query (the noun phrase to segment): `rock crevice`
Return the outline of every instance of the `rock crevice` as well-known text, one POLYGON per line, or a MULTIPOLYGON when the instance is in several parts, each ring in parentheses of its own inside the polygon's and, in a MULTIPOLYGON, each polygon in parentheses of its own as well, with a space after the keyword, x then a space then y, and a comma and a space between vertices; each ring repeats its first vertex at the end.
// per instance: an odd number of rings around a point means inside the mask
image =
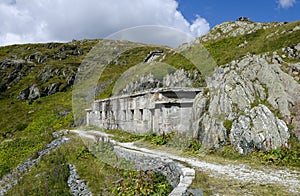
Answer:
POLYGON ((300 98, 300 84, 291 76, 283 71, 280 64, 269 64, 262 56, 249 55, 238 61, 234 61, 222 68, 211 77, 207 79, 207 89, 197 95, 193 107, 193 121, 194 137, 197 137, 206 148, 219 147, 229 143, 241 153, 249 153, 256 149, 266 151, 283 146, 287 147, 290 136, 287 119, 293 119, 298 116, 292 110, 292 106, 299 102, 300 98))

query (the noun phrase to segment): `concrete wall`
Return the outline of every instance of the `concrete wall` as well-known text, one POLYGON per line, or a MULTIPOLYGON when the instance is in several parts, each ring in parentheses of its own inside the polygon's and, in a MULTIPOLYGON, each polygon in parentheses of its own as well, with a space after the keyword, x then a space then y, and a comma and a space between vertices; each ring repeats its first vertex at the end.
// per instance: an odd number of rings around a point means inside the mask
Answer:
POLYGON ((134 132, 143 133, 151 131, 158 133, 166 132, 167 133, 176 130, 180 132, 185 132, 191 130, 191 125, 192 107, 195 96, 199 93, 201 89, 187 88, 181 88, 179 89, 158 89, 130 95, 119 96, 101 100, 98 100, 93 103, 91 109, 87 110, 87 124, 96 126, 107 129, 117 129, 134 132))

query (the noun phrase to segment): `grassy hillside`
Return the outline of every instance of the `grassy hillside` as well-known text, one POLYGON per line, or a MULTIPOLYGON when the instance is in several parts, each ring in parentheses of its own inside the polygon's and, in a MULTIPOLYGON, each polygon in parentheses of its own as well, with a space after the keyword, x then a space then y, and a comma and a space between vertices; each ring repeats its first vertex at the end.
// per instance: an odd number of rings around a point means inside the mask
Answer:
MULTIPOLYGON (((299 30, 293 31, 295 27, 300 25, 300 20, 295 22, 282 24, 281 26, 278 26, 278 23, 271 23, 269 28, 265 29, 260 29, 252 33, 244 35, 239 35, 235 37, 227 37, 225 33, 219 38, 215 40, 211 40, 206 42, 201 42, 204 46, 210 53, 218 65, 223 65, 231 61, 239 58, 246 55, 247 53, 256 54, 260 54, 272 51, 279 51, 285 47, 296 45, 300 42, 300 34, 299 30)), ((215 34, 220 31, 218 27, 217 29, 212 30, 211 34, 215 34)))
MULTIPOLYGON (((29 44, 0 47, 0 146, 0 178, 28 158, 35 156, 35 152, 41 149, 53 139, 51 134, 55 131, 73 126, 72 103, 72 87, 78 67, 91 49, 97 44, 99 40, 84 40, 65 43, 29 44), (36 86, 39 90, 39 96, 31 98, 20 99, 20 93, 36 86)), ((300 39, 300 31, 292 31, 295 27, 300 25, 299 21, 265 29, 261 29, 250 34, 223 38, 201 42, 219 66, 223 65, 248 53, 258 54, 267 52, 280 51, 284 47, 296 45, 300 39)), ((109 63, 99 79, 98 84, 101 88, 96 98, 103 98, 111 96, 114 85, 117 80, 124 72, 142 62, 150 51, 161 49, 165 51, 165 56, 156 59, 172 66, 177 69, 181 68, 192 71, 195 67, 191 61, 179 54, 174 53, 170 48, 146 45, 125 52, 109 63)), ((22 191, 32 176, 48 167, 54 171, 55 156, 62 161, 56 164, 64 164, 67 159, 77 161, 84 177, 88 178, 94 171, 85 171, 85 168, 92 165, 86 160, 93 160, 88 153, 86 157, 74 159, 71 154, 83 149, 70 149, 68 145, 62 151, 55 152, 29 174, 29 178, 25 178, 18 188, 22 191)), ((37 193, 45 193, 42 186, 38 186, 37 193)), ((104 164, 97 161, 98 167, 107 168, 104 164)), ((205 86, 204 74, 199 79, 205 86)), ((44 183, 45 179, 41 176, 36 179, 44 183)), ((216 33, 217 29, 210 33, 216 33)))
POLYGON ((51 133, 59 129, 66 128, 72 126, 72 104, 71 100, 72 92, 71 86, 64 88, 68 85, 66 79, 76 73, 77 68, 86 54, 98 40, 93 41, 82 41, 66 43, 32 44, 8 46, 0 48, 0 63, 1 67, 0 72, 0 86, 8 86, 0 90, 0 105, 1 107, 0 120, 0 176, 2 176, 16 166, 29 157, 34 155, 34 153, 52 140, 51 133), (36 100, 25 100, 21 101, 16 98, 22 90, 34 84, 38 85, 40 91, 50 85, 55 84, 60 84, 58 90, 54 94, 48 95, 41 93, 41 97, 36 100), (29 56, 36 55, 48 58, 43 62, 38 62, 38 59, 29 56), (74 49, 80 49, 80 54, 73 54, 74 49), (50 76, 44 79, 40 76, 44 74, 49 74, 50 76), (14 72, 19 75, 13 79, 10 79, 14 72), (17 60, 21 62, 6 63, 11 60, 17 60))

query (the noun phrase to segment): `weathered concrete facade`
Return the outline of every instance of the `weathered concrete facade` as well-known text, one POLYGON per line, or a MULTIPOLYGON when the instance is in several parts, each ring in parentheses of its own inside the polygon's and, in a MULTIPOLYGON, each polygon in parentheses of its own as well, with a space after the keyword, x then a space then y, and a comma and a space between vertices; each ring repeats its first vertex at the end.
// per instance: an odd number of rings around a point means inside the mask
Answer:
POLYGON ((167 133, 176 130, 180 132, 184 132, 191 131, 192 121, 191 123, 192 112, 192 108, 195 96, 202 90, 198 88, 160 88, 154 90, 142 92, 134 94, 119 96, 95 101, 92 105, 92 108, 87 110, 87 124, 96 126, 107 129, 117 129, 134 132, 145 133, 151 131, 158 133, 166 132, 167 133))

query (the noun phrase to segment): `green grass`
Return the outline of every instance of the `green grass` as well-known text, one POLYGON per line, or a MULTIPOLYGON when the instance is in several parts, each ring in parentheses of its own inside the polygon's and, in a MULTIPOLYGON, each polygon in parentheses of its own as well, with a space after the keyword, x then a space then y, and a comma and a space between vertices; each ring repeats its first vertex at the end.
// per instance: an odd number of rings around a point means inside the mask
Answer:
POLYGON ((21 181, 9 191, 8 195, 70 195, 69 188, 66 182, 69 175, 68 163, 74 164, 81 179, 84 179, 89 189, 93 194, 110 195, 167 195, 171 192, 172 188, 166 181, 166 179, 160 175, 154 173, 121 169, 105 163, 90 152, 85 143, 78 136, 69 136, 73 139, 68 143, 64 144, 60 148, 55 150, 45 157, 27 173, 21 181))
MULTIPOLYGON (((34 60, 35 66, 25 61, 21 73, 23 77, 20 81, 11 83, 9 88, 4 92, 0 92, 0 178, 28 158, 34 156, 35 152, 41 149, 52 140, 51 133, 57 130, 70 127, 73 121, 72 113, 66 116, 60 116, 60 112, 72 110, 72 88, 66 91, 66 79, 61 74, 42 81, 39 76, 42 70, 49 68, 69 72, 67 76, 76 71, 91 48, 97 44, 99 40, 89 40, 66 43, 56 43, 57 47, 47 49, 46 44, 29 44, 0 47, 0 60, 8 59, 24 59, 29 55, 40 52, 42 56, 48 56, 46 63, 39 63, 34 60), (44 96, 34 101, 19 101, 15 99, 21 90, 35 84, 42 89, 54 83, 61 83, 60 90, 63 91, 50 96, 44 96), (72 55, 69 50, 64 51, 68 55, 65 59, 57 60, 58 50, 63 47, 71 47, 75 45, 79 46, 84 55, 72 55)), ((206 48, 218 65, 223 65, 248 53, 257 54, 273 51, 280 51, 281 48, 298 44, 300 37, 299 31, 290 33, 290 30, 299 25, 300 21, 288 23, 282 26, 258 31, 252 34, 220 39, 203 43, 206 48), (285 30, 289 33, 275 35, 267 40, 266 36, 276 31, 285 30), (241 48, 237 47, 246 40, 248 44, 241 48)), ((128 70, 142 62, 150 51, 161 49, 166 50, 166 57, 162 62, 171 66, 175 69, 184 69, 189 71, 200 70, 202 74, 196 81, 195 86, 205 86, 204 77, 211 74, 214 67, 212 62, 207 63, 203 57, 206 53, 200 54, 194 51, 189 54, 174 54, 169 48, 152 46, 144 46, 127 51, 112 61, 105 69, 100 78, 98 84, 103 86, 103 90, 98 94, 96 98, 106 98, 111 96, 116 81, 128 70), (193 63, 190 59, 204 62, 203 64, 193 63), (118 60, 120 64, 115 64, 114 60, 118 60)), ((113 175, 117 171, 96 160, 80 143, 80 149, 68 145, 61 150, 57 151, 46 160, 37 168, 32 171, 38 172, 43 171, 49 176, 44 165, 49 165, 51 172, 59 171, 66 166, 59 166, 56 171, 53 167, 52 162, 58 164, 63 163, 67 160, 76 163, 81 173, 88 181, 94 191, 102 191, 108 186, 102 185, 103 190, 96 187, 102 182, 95 180, 107 171, 113 175), (93 175, 97 168, 104 168, 100 173, 93 175), (54 160, 57 155, 58 163, 54 160)), ((256 152, 249 155, 240 155, 228 146, 218 150, 212 150, 206 153, 210 156, 242 161, 279 166, 299 166, 299 144, 291 138, 291 149, 278 149, 268 153, 256 152)), ((195 141, 186 141, 176 134, 171 141, 164 136, 153 135, 148 144, 155 147, 159 146, 169 148, 180 149, 185 153, 189 151, 194 151, 193 156, 198 153, 201 145, 195 141)), ((116 135, 114 139, 123 142, 141 140, 144 136, 127 134, 116 130, 111 132, 116 135)), ((41 183, 36 190, 32 184, 30 192, 21 193, 46 193, 48 189, 45 184, 46 180, 42 176, 37 178, 41 183)), ((0 85, 4 84, 9 74, 13 72, 15 68, 8 68, 0 71, 1 76, 0 85)), ((162 78, 163 73, 158 65, 154 70, 157 78, 162 78)), ((139 74, 148 73, 152 70, 146 66, 143 70, 137 70, 139 74)), ((54 188, 56 185, 48 181, 48 186, 54 188)), ((230 129, 230 122, 226 122, 226 127, 230 129)), ((22 186, 24 190, 28 179, 22 186)))
POLYGON ((42 158, 41 162, 33 167, 24 177, 21 181, 8 192, 7 195, 13 195, 11 196, 18 195, 64 195, 66 196, 71 195, 70 190, 68 186, 67 181, 69 174, 69 169, 67 163, 66 156, 64 155, 62 150, 58 149, 53 152, 46 157, 42 158))
MULTIPOLYGON (((129 50, 123 53, 121 56, 114 60, 106 66, 100 77, 98 82, 98 86, 105 87, 96 95, 96 99, 100 99, 107 98, 113 95, 113 90, 117 93, 127 85, 128 83, 138 81, 141 76, 145 76, 152 73, 156 79, 161 80, 167 74, 173 73, 176 69, 183 69, 189 71, 193 77, 193 71, 197 70, 197 66, 196 66, 184 56, 179 53, 175 53, 169 49, 164 47, 144 46, 145 47, 140 47, 129 50), (156 63, 155 65, 141 63, 144 59, 150 52, 155 50, 164 50, 166 55, 164 60, 160 63, 156 63), (121 63, 119 64, 115 64, 115 60, 121 63), (115 89, 113 89, 115 85, 115 89)), ((201 75, 201 68, 197 79, 194 79, 194 86, 197 87, 201 86, 205 86, 204 75, 201 75)), ((158 62, 161 59, 157 59, 158 62)))
MULTIPOLYGON (((29 44, 0 47, 0 60, 9 59, 24 59, 28 56, 38 52, 43 56, 47 56, 46 63, 39 63, 35 60, 32 60, 35 65, 28 62, 22 63, 22 68, 20 72, 22 76, 21 81, 15 81, 9 84, 10 87, 4 92, 0 92, 0 104, 1 108, 0 119, 0 177, 7 173, 28 158, 33 156, 35 152, 41 149, 52 140, 52 132, 61 129, 70 127, 73 121, 72 113, 66 116, 59 115, 61 112, 72 111, 72 92, 70 88, 68 91, 63 90, 66 85, 66 77, 61 73, 65 72, 69 76, 76 71, 85 55, 76 55, 70 54, 70 50, 65 51, 69 56, 63 60, 54 60, 58 50, 64 47, 71 47, 77 45, 86 54, 98 40, 89 40, 85 41, 79 41, 68 43, 52 43, 58 46, 50 49, 45 46, 48 44, 29 44), (36 83, 40 90, 42 97, 34 101, 20 101, 16 98, 22 89, 29 87, 36 83), (59 92, 50 96, 46 96, 41 93, 42 89, 54 83, 61 83, 60 89, 65 92, 59 92), (45 81, 41 80, 40 75, 44 69, 60 70, 60 75, 55 75, 45 81)), ((6 78, 15 70, 14 66, 0 71, 1 78, 0 85, 7 82, 6 78)))
POLYGON ((119 57, 116 58, 118 59, 113 59, 105 68, 102 73, 98 81, 98 86, 102 86, 104 88, 96 95, 96 99, 98 99, 107 98, 111 96, 113 92, 113 88, 118 79, 120 78, 122 74, 130 68, 137 65, 141 63, 144 59, 150 52, 155 50, 162 49, 166 50, 166 48, 160 47, 149 46, 145 46, 143 47, 139 47, 126 51, 119 57), (121 64, 115 64, 115 60, 116 60, 121 64))
POLYGON ((291 195, 290 191, 287 191, 285 187, 273 184, 259 185, 249 182, 247 183, 236 180, 232 180, 222 176, 214 177, 209 172, 205 172, 200 170, 196 170, 196 174, 195 178, 189 188, 194 189, 199 189, 203 191, 205 195, 214 195, 218 194, 223 195, 275 195, 291 195))
POLYGON ((207 153, 211 156, 215 156, 225 158, 225 159, 242 161, 246 163, 252 164, 254 163, 259 165, 280 166, 293 168, 294 167, 300 169, 300 145, 295 136, 291 136, 289 144, 290 146, 289 148, 285 148, 285 147, 274 149, 268 152, 257 151, 244 155, 239 154, 239 153, 230 146, 224 146, 220 149, 212 149, 207 151, 206 154, 207 153))
POLYGON ((97 143, 86 141, 82 142, 75 138, 74 137, 75 144, 67 144, 67 150, 72 151, 66 153, 70 162, 75 164, 79 174, 82 178, 86 180, 87 184, 94 194, 99 193, 106 195, 106 194, 111 193, 118 195, 134 195, 138 194, 143 195, 168 195, 172 189, 163 176, 151 172, 133 171, 129 163, 124 160, 117 159, 113 160, 115 156, 109 143, 97 143), (75 150, 74 145, 76 145, 75 150))
MULTIPOLYGON (((150 134, 144 135, 144 141, 139 138, 137 146, 151 148, 168 152, 187 157, 197 158, 204 161, 222 164, 248 164, 255 168, 260 168, 266 166, 276 169, 282 169, 287 167, 293 169, 299 170, 299 160, 295 160, 300 156, 294 153, 299 151, 299 145, 294 137, 292 137, 291 146, 290 150, 275 150, 268 153, 256 152, 246 155, 241 155, 230 146, 225 146, 220 149, 209 149, 209 150, 201 148, 201 145, 193 140, 187 140, 185 136, 180 135, 173 132, 174 133, 162 135, 150 134)), ((275 192, 281 195, 289 195, 290 193, 284 187, 275 184, 259 185, 252 183, 248 183, 240 182, 236 180, 226 179, 220 176, 211 177, 211 173, 198 170, 196 172, 196 177, 190 187, 192 189, 200 189, 204 191, 205 195, 212 195, 212 193, 219 193, 227 195, 235 195, 241 193, 251 193, 256 195, 261 193, 268 194, 275 192)), ((119 131, 106 131, 107 133, 119 135, 119 131)), ((130 133, 126 133, 126 138, 131 138, 130 133)), ((132 134, 133 137, 136 134, 132 134)))
POLYGON ((242 35, 235 37, 222 38, 215 40, 206 42, 208 43, 203 43, 204 46, 209 52, 217 63, 219 65, 223 65, 241 57, 246 55, 248 53, 255 54, 259 54, 267 52, 279 50, 284 47, 292 46, 298 44, 300 39, 300 31, 289 32, 291 30, 296 26, 300 24, 300 21, 296 21, 298 22, 288 23, 283 25, 279 27, 267 29, 261 29, 253 33, 246 35, 242 35), (290 33, 279 34, 279 33, 270 38, 266 39, 266 36, 278 30, 280 32, 285 30, 290 33), (237 46, 245 42, 243 41, 247 41, 249 43, 244 47, 239 47, 237 46))
POLYGON ((69 127, 73 121, 72 113, 66 116, 62 116, 58 113, 71 110, 70 92, 66 93, 58 93, 52 96, 41 98, 30 105, 28 102, 21 102, 17 101, 12 104, 8 99, 0 100, 0 104, 2 105, 2 111, 0 115, 1 136, 0 141, 0 177, 7 173, 29 157, 30 157, 37 151, 41 149, 52 140, 52 133, 57 130, 69 127))
POLYGON ((109 134, 113 134, 114 135, 112 139, 116 140, 114 141, 123 142, 132 142, 136 141, 141 140, 144 136, 140 134, 136 134, 123 131, 119 130, 105 130, 105 132, 109 134))

